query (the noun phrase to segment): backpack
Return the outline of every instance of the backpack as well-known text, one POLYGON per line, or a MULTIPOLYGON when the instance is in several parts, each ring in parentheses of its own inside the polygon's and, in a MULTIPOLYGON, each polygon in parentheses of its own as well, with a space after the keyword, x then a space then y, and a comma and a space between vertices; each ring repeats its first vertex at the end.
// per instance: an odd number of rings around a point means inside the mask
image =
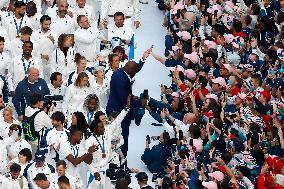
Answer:
POLYGON ((37 132, 35 131, 34 122, 35 117, 38 113, 42 111, 43 110, 38 110, 40 111, 36 111, 31 117, 27 117, 25 116, 23 121, 22 123, 22 127, 25 140, 30 141, 36 141, 39 137, 39 132, 37 132))

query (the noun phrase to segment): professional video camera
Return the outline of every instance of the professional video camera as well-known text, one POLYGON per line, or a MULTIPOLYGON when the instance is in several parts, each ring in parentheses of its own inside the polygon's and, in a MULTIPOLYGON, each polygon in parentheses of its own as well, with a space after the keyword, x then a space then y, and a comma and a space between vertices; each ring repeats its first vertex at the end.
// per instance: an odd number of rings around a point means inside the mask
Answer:
POLYGON ((56 101, 61 101, 63 100, 63 96, 61 95, 45 95, 44 98, 44 102, 43 106, 46 107, 51 107, 52 105, 56 106, 57 105, 56 101))
POLYGON ((120 167, 116 164, 112 163, 109 164, 109 169, 106 170, 106 176, 109 177, 112 183, 116 183, 119 179, 123 178, 127 180, 130 185, 131 181, 131 170, 126 166, 120 167))

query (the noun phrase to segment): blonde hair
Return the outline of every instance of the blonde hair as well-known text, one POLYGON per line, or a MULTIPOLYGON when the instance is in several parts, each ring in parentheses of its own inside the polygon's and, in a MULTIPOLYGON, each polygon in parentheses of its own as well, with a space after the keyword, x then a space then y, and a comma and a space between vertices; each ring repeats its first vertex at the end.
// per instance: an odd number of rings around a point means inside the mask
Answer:
MULTIPOLYGON (((79 87, 80 87, 80 83, 82 80, 82 79, 86 77, 89 78, 89 76, 84 72, 82 72, 78 74, 77 78, 74 83, 74 86, 79 87)), ((86 86, 89 87, 90 85, 89 80, 86 86)))

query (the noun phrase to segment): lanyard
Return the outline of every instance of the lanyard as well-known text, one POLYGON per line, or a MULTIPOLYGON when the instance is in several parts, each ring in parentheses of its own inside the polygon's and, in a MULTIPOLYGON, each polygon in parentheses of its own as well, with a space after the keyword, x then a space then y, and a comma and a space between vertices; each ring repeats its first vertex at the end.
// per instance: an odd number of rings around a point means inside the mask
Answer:
POLYGON ((94 114, 94 112, 89 112, 87 115, 88 121, 89 126, 90 125, 94 114))
POLYGON ((30 61, 28 61, 28 67, 26 67, 25 61, 23 57, 22 56, 22 60, 21 58, 23 64, 25 75, 29 74, 28 73, 28 71, 31 65, 32 60, 30 61))
POLYGON ((21 18, 20 25, 18 26, 15 16, 13 15, 15 25, 17 34, 17 36, 19 36, 22 24, 23 20, 24 17, 21 18))
POLYGON ((76 144, 76 146, 71 145, 71 148, 73 152, 75 158, 77 158, 79 153, 79 148, 76 144))
POLYGON ((103 143, 102 146, 96 135, 93 135, 98 143, 103 154, 105 153, 105 147, 104 142, 104 138, 102 135, 102 139, 103 143))

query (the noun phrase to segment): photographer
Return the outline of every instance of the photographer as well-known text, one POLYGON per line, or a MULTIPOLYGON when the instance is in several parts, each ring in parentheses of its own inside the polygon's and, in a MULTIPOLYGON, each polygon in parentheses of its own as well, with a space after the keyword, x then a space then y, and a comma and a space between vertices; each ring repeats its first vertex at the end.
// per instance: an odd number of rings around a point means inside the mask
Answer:
POLYGON ((149 146, 150 142, 148 138, 146 141, 146 147, 144 153, 141 157, 141 159, 146 165, 150 172, 155 173, 164 173, 164 166, 168 165, 167 164, 167 160, 170 156, 171 158, 170 143, 170 136, 168 132, 164 132, 160 135, 159 140, 159 144, 153 146, 151 150, 149 146))
MULTIPOLYGON (((26 108, 25 112, 26 120, 29 119, 29 123, 34 126, 34 130, 36 133, 38 140, 33 141, 29 141, 32 147, 32 152, 36 152, 39 144, 38 143, 43 134, 45 130, 45 129, 52 128, 52 123, 50 118, 47 113, 48 113, 46 109, 48 107, 44 107, 44 104, 43 95, 35 93, 31 95, 30 100, 31 105, 30 106, 26 108)), ((52 111, 52 107, 48 110, 52 111)))

